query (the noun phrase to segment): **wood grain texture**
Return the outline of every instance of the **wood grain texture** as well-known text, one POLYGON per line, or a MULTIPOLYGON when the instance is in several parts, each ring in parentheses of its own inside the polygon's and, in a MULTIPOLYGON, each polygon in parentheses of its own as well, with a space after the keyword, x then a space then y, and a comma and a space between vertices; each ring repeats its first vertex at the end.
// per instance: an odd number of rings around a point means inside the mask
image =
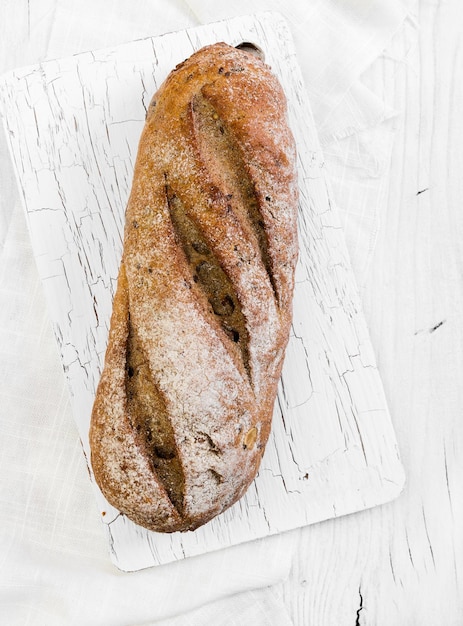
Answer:
POLYGON ((227 512, 196 532, 163 536, 140 529, 109 506, 96 488, 97 502, 107 529, 113 561, 123 569, 131 570, 186 557, 371 507, 396 497, 403 485, 403 476, 389 414, 343 238, 332 203, 322 157, 288 29, 278 15, 264 14, 254 18, 243 18, 55 61, 11 73, 1 80, 5 124, 29 222, 35 254, 48 299, 63 364, 71 388, 73 408, 86 456, 88 452, 88 425, 94 394, 104 357, 113 292, 119 264, 125 205, 129 192, 137 145, 149 99, 170 70, 196 49, 219 39, 234 45, 251 40, 264 50, 266 59, 279 78, 288 97, 290 123, 296 137, 299 156, 301 254, 297 272, 293 326, 277 402, 272 433, 259 474, 246 496, 227 512))
POLYGON ((364 297, 366 314, 392 414, 407 477, 403 495, 392 504, 305 529, 299 534, 299 547, 291 575, 282 591, 295 625, 326 626, 435 626, 461 626, 463 622, 463 435, 461 374, 463 363, 462 211, 463 131, 461 112, 463 101, 463 10, 460 2, 416 2, 417 36, 404 29, 394 50, 375 67, 368 79, 383 91, 381 95, 401 113, 392 157, 388 205, 364 297))

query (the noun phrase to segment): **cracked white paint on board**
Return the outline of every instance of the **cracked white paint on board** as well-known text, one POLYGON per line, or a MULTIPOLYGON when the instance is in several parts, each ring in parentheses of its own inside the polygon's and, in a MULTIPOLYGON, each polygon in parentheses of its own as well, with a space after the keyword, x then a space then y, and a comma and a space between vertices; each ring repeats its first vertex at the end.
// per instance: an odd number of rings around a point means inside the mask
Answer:
POLYGON ((219 40, 235 45, 243 41, 255 42, 264 52, 267 62, 280 79, 288 99, 290 123, 297 141, 300 188, 300 257, 297 269, 293 324, 275 410, 272 433, 256 480, 238 504, 195 532, 160 535, 138 527, 109 506, 95 485, 97 503, 107 530, 112 558, 118 568, 133 570, 188 557, 370 507, 392 499, 400 492, 404 479, 391 422, 350 265, 326 177, 323 160, 291 38, 285 22, 277 14, 265 13, 138 41, 102 51, 90 52, 9 73, 0 80, 4 123, 28 219, 35 256, 47 296, 64 370, 69 381, 73 411, 87 459, 89 455, 87 434, 94 395, 103 362, 121 251, 125 208, 131 185, 134 162, 148 102, 170 70, 196 49, 219 40))

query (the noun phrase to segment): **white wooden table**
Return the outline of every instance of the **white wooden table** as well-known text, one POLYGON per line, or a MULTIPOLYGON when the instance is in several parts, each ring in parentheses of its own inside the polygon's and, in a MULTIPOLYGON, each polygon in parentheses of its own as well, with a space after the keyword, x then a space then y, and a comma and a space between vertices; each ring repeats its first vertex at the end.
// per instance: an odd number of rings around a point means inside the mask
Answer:
MULTIPOLYGON (((403 72, 393 72, 386 59, 368 79, 383 84, 388 101, 402 114, 394 146, 388 208, 382 226, 364 302, 373 343, 389 402, 408 482, 401 497, 390 504, 299 530, 290 578, 279 588, 295 626, 340 626, 356 624, 388 626, 462 626, 463 618, 463 386, 459 381, 463 363, 463 212, 460 207, 463 196, 463 57, 461 43, 463 36, 463 7, 459 1, 420 0, 418 45, 403 72)), ((0 72, 42 59, 57 0, 48 0, 35 7, 27 0, 3 4, 0 25, 0 72)), ((3 144, 0 148, 0 171, 9 172, 3 144)), ((2 182, 2 203, 12 191, 6 178, 2 182)))
POLYGON ((385 91, 390 90, 392 105, 403 114, 394 147, 388 209, 383 222, 364 305, 388 399, 408 480, 402 497, 388 505, 302 531, 290 581, 284 587, 285 597, 297 625, 323 625, 460 626, 463 622, 463 391, 461 376, 463 357, 463 293, 461 240, 463 233, 462 193, 463 189, 463 128, 461 109, 463 102, 463 6, 457 1, 422 0, 419 4, 419 42, 409 66, 393 79, 385 68, 385 91))

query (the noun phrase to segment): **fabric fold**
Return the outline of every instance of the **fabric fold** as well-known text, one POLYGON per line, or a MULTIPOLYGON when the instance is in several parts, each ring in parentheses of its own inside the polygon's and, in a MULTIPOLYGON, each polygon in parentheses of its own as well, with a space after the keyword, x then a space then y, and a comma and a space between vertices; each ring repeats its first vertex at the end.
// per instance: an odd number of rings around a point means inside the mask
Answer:
POLYGON ((323 128, 327 118, 363 72, 382 52, 407 15, 407 10, 399 0, 391 0, 387 3, 383 0, 356 1, 348 0, 314 0, 309 3, 304 0, 293 0, 283 11, 281 2, 277 0, 255 0, 251 7, 246 0, 231 3, 226 0, 185 0, 195 18, 204 23, 265 10, 280 11, 289 22, 294 39, 299 61, 305 80, 317 126, 323 128))
POLYGON ((153 626, 202 626, 210 624, 216 626, 241 626, 245 625, 260 626, 293 626, 293 622, 286 610, 277 585, 272 587, 245 592, 201 607, 187 614, 182 615, 153 624, 153 626))

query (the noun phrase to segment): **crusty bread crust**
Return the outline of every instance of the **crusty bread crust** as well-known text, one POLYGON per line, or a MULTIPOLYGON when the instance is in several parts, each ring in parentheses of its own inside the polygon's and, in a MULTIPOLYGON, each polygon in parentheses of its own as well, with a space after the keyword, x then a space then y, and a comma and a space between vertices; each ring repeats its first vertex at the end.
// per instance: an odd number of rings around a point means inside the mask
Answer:
POLYGON ((104 369, 95 399, 90 428, 91 463, 95 479, 108 501, 138 524, 157 532, 191 531, 224 511, 242 496, 256 475, 270 430, 274 402, 290 328, 295 267, 297 256, 297 189, 295 144, 286 120, 286 100, 279 83, 266 64, 249 53, 220 43, 203 48, 174 69, 152 99, 139 146, 132 189, 127 209, 123 255, 117 286, 104 369))

